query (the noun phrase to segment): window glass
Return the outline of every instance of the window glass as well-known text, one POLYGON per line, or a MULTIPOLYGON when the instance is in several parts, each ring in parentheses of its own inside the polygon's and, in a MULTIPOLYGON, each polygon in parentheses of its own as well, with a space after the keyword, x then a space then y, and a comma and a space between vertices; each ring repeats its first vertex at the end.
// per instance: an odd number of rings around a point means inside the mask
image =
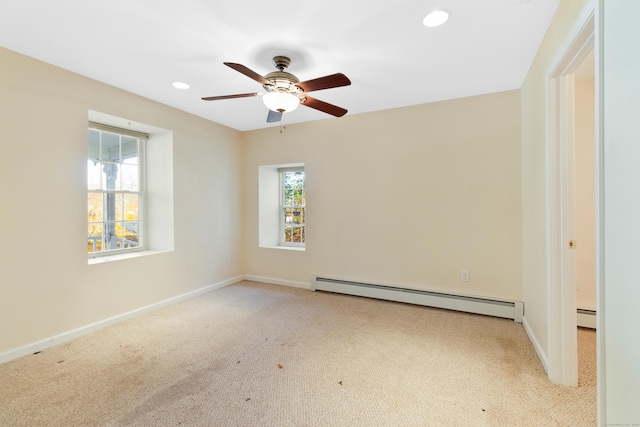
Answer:
POLYGON ((142 204, 144 194, 142 186, 143 166, 142 149, 145 138, 133 136, 125 132, 121 134, 114 130, 94 126, 89 128, 88 135, 87 185, 88 191, 88 253, 92 256, 118 251, 137 249, 143 247, 141 230, 143 225, 142 204))
POLYGON ((282 219, 283 217, 282 226, 283 230, 282 243, 286 245, 291 245, 298 246, 305 243, 305 206, 306 202, 305 183, 305 174, 303 170, 297 170, 293 171, 284 171, 281 173, 282 181, 282 219))

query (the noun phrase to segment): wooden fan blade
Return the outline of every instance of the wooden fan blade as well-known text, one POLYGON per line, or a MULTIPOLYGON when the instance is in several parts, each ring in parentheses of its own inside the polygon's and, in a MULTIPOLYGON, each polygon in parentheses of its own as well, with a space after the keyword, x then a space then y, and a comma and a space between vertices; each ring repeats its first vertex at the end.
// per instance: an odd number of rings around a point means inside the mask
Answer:
POLYGON ((255 72, 245 66, 241 64, 226 62, 223 64, 247 76, 263 85, 272 85, 272 82, 255 72))
POLYGON ((304 92, 308 92, 332 88, 346 86, 350 85, 351 81, 342 73, 338 73, 326 76, 298 83, 295 84, 300 87, 304 92))
POLYGON ((267 123, 271 123, 281 121, 282 117, 282 113, 271 110, 269 110, 267 118, 267 123))
POLYGON ((306 99, 301 104, 337 117, 341 117, 348 113, 346 109, 328 103, 317 99, 306 96, 306 99))
POLYGON ((244 93, 246 94, 241 94, 229 95, 221 96, 203 97, 202 100, 209 101, 217 100, 230 99, 236 98, 251 97, 256 96, 259 94, 257 93, 244 93))

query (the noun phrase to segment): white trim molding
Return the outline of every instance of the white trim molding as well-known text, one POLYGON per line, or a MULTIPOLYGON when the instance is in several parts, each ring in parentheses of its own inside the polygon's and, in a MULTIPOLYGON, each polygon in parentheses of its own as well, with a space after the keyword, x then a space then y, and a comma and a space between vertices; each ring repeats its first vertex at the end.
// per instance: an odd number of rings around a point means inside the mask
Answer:
POLYGON ((31 354, 41 351, 46 349, 72 340, 97 331, 104 328, 141 315, 188 299, 193 298, 230 285, 242 281, 245 277, 239 276, 234 278, 229 279, 174 297, 109 318, 87 325, 47 338, 26 345, 0 354, 0 364, 31 354))
POLYGON ((311 284, 306 282, 293 281, 281 279, 264 277, 260 276, 250 275, 245 275, 244 280, 277 285, 297 288, 311 290, 311 284))
POLYGON ((527 321, 526 317, 522 317, 522 324, 525 331, 534 348, 543 367, 548 375, 549 369, 547 356, 544 352, 537 338, 533 332, 528 322, 527 321))

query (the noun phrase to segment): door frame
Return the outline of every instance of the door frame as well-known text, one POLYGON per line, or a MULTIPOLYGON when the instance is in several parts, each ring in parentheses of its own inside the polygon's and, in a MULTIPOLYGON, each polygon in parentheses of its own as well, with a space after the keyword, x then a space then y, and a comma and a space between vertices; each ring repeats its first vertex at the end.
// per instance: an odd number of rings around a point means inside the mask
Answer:
POLYGON ((550 66, 546 74, 547 130, 546 162, 547 166, 547 248, 548 348, 548 376, 552 382, 569 386, 578 386, 577 334, 575 250, 569 249, 569 241, 575 239, 575 168, 574 159, 575 147, 574 114, 574 73, 588 54, 595 49, 595 5, 591 1, 584 9, 569 35, 568 39, 550 66))

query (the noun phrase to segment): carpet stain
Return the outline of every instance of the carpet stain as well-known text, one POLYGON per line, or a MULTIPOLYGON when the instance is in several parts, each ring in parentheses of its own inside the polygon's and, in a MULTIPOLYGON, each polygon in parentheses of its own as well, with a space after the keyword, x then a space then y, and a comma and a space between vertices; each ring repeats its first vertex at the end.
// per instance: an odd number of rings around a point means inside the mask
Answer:
POLYGON ((508 372, 510 376, 516 379, 522 377, 524 366, 528 364, 523 361, 522 356, 521 345, 512 338, 508 337, 495 337, 502 351, 501 355, 499 358, 500 364, 500 368, 508 372))
MULTIPOLYGON (((123 424, 144 424, 143 421, 150 415, 158 412, 158 408, 170 408, 190 406, 192 410, 197 410, 199 405, 198 403, 193 404, 199 400, 206 402, 206 396, 213 373, 210 368, 205 368, 193 371, 167 386, 166 384, 157 385, 163 387, 158 390, 148 390, 148 397, 120 419, 123 424)), ((185 372, 173 374, 179 376, 185 372)))

